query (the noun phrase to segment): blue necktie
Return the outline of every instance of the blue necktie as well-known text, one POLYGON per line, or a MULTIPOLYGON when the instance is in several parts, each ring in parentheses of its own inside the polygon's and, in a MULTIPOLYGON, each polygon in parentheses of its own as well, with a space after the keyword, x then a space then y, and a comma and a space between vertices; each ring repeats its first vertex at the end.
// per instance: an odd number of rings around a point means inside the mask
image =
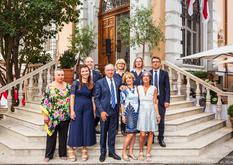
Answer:
POLYGON ((113 81, 111 78, 111 105, 114 110, 115 107, 115 95, 114 88, 113 81))
POLYGON ((157 71, 154 71, 154 82, 153 83, 155 84, 153 84, 157 89, 158 83, 157 85, 158 81, 157 76, 157 71))

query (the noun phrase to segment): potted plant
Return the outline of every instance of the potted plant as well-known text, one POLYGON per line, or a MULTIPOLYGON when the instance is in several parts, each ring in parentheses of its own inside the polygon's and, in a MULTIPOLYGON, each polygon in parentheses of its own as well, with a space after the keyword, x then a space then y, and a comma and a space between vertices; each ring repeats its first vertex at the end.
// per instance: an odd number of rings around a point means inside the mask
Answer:
POLYGON ((230 118, 231 124, 233 128, 233 104, 232 104, 228 107, 227 111, 230 118))
POLYGON ((65 51, 61 57, 60 56, 60 60, 59 58, 61 68, 64 70, 64 81, 70 84, 72 84, 73 80, 73 69, 71 69, 75 64, 76 63, 75 58, 75 53, 70 50, 66 50, 68 51, 65 51))

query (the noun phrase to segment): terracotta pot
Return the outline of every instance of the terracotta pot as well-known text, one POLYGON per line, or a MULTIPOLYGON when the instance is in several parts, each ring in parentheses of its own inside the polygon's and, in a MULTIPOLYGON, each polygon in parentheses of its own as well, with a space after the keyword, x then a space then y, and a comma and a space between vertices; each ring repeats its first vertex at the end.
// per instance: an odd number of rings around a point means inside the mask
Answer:
POLYGON ((73 69, 63 69, 64 73, 64 81, 70 84, 72 84, 73 80, 73 69))

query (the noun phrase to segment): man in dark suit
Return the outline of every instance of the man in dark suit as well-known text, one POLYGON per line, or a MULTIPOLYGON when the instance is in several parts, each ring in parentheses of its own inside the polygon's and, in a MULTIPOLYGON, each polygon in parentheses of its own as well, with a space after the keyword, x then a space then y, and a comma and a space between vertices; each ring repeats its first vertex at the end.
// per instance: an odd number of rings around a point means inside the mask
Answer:
MULTIPOLYGON (((94 69, 94 61, 92 57, 88 56, 89 57, 86 57, 84 61, 85 65, 87 65, 89 67, 91 75, 92 80, 95 85, 96 81, 102 78, 102 75, 99 71, 95 70, 94 69)), ((100 120, 100 119, 96 114, 95 121, 95 128, 96 126, 97 127, 99 122, 100 120)), ((97 130, 97 128, 96 129, 96 133, 99 133, 97 134, 101 133, 97 130)))
POLYGON ((101 128, 100 133, 101 133, 100 138, 100 154, 101 154, 99 158, 100 162, 106 161, 105 160, 106 152, 106 140, 108 135, 108 143, 109 157, 111 157, 117 160, 121 160, 121 159, 115 152, 115 143, 116 133, 118 123, 119 103, 119 89, 121 82, 119 82, 115 79, 113 78, 114 72, 114 66, 111 64, 109 64, 105 66, 105 77, 99 80, 95 83, 94 94, 94 98, 97 110, 97 116, 101 117, 100 124, 101 128))
POLYGON ((158 98, 158 103, 159 113, 161 117, 161 119, 159 125, 159 130, 158 141, 161 147, 166 147, 166 145, 164 141, 164 124, 166 109, 169 107, 170 103, 170 88, 168 72, 164 70, 160 69, 161 65, 161 59, 158 57, 153 56, 151 60, 152 66, 152 70, 150 70, 150 71, 152 75, 152 80, 151 84, 152 84, 157 88, 158 98))

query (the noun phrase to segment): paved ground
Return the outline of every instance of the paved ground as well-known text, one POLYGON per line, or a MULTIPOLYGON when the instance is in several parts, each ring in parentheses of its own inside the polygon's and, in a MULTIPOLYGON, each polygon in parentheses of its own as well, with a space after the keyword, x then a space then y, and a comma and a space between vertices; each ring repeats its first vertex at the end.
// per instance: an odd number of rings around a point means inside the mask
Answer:
POLYGON ((229 154, 221 160, 220 159, 219 164, 225 164, 223 165, 227 164, 231 165, 229 164, 233 165, 233 152, 232 152, 229 154))

